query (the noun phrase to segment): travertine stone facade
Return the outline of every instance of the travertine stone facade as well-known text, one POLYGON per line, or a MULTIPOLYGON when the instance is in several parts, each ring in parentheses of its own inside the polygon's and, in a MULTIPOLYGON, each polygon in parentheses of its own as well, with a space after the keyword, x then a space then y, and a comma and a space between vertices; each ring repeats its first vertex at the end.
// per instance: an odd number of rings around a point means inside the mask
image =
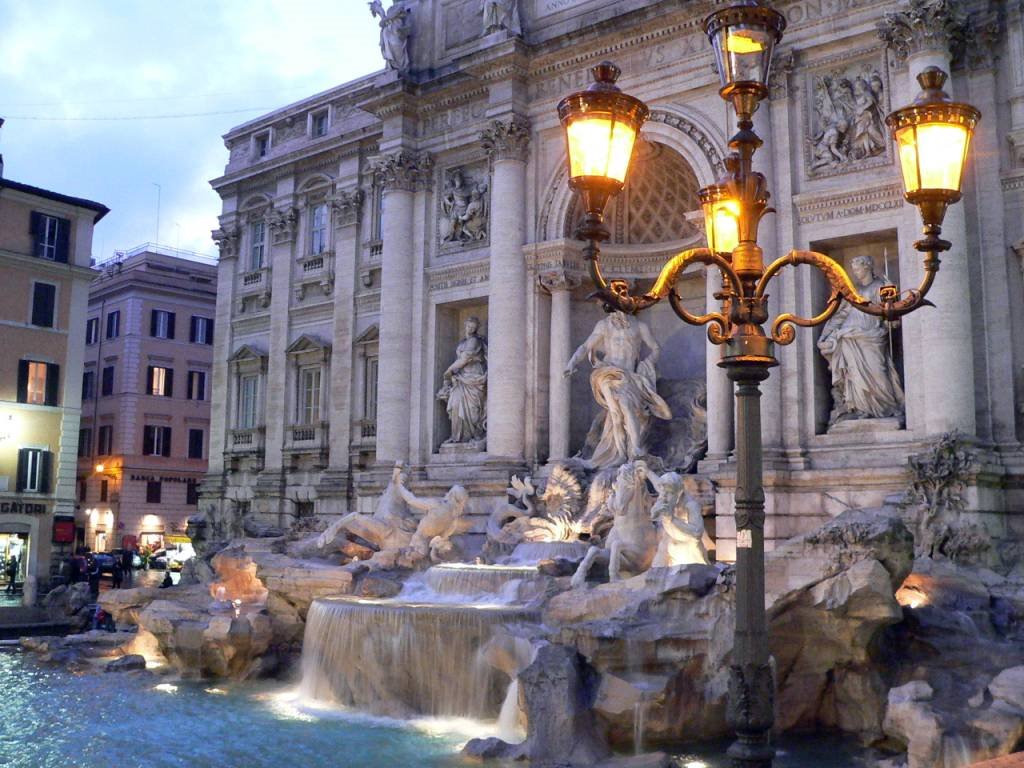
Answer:
MULTIPOLYGON (((485 25, 483 0, 400 2, 406 61, 235 128, 224 137, 230 156, 223 176, 212 182, 223 199, 213 442, 203 507, 226 521, 250 511, 284 524, 298 514, 371 508, 393 461, 407 461, 418 492, 439 492, 456 479, 468 487, 477 513, 501 497, 509 474, 578 452, 596 409, 585 377, 562 379, 561 366, 602 315, 589 294, 580 244, 571 238, 580 213, 566 182, 564 139, 554 109, 560 97, 589 84, 589 67, 607 58, 622 66, 622 86, 652 107, 626 188, 608 208, 612 240, 605 249, 606 274, 645 283, 676 250, 702 242, 696 191, 720 174, 730 132, 701 21, 717 4, 708 0, 520 0, 509 23, 485 25), (485 452, 445 447, 449 420, 435 396, 468 316, 480 317, 488 346, 488 432, 485 452), (288 351, 302 336, 322 346, 318 364, 288 351), (328 131, 315 137, 313 117, 327 111, 328 131), (316 425, 307 424, 314 394, 320 399, 316 425), (318 365, 320 390, 311 395, 308 386, 318 365)), ((1024 26, 1020 4, 967 0, 780 0, 790 25, 774 62, 770 95, 754 117, 766 145, 755 160, 770 181, 776 213, 763 224, 760 239, 770 257, 794 248, 816 248, 845 263, 868 255, 876 273, 909 288, 920 280, 922 261, 911 245, 921 232, 916 209, 904 203, 893 149, 879 122, 889 110, 914 99, 917 71, 933 63, 952 71, 950 90, 984 111, 960 206, 950 211, 944 232, 954 242, 930 297, 936 303, 892 328, 891 350, 906 394, 906 419, 862 419, 830 428, 830 372, 816 345, 819 331, 799 333, 763 390, 769 546, 853 505, 875 505, 907 484, 907 457, 956 428, 976 442, 977 469, 968 499, 1001 539, 1021 534, 1022 416, 1017 403, 1024 380, 1024 282, 1024 26)), ((658 306, 645 317, 661 347, 659 391, 669 399, 696 383, 707 388, 709 446, 700 470, 716 499, 718 555, 732 556, 732 393, 701 330, 680 325, 668 307, 658 306)), ((784 271, 771 298, 774 310, 816 315, 828 293, 818 275, 804 268, 784 271)), ((704 311, 716 288, 695 271, 679 285, 690 311, 704 311)), ((672 426, 659 438, 670 453, 672 426)))

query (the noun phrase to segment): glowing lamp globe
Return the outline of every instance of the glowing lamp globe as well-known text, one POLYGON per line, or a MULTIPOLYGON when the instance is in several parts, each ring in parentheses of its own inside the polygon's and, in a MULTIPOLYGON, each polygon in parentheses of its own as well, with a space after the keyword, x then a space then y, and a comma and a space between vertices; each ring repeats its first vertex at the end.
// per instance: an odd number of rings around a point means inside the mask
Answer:
POLYGON ((739 230, 740 208, 739 202, 731 196, 726 186, 720 184, 716 184, 701 189, 699 194, 704 216, 708 248, 714 252, 728 256, 739 244, 739 230))
MULTIPOLYGON (((772 53, 786 26, 786 19, 775 10, 751 0, 715 12, 705 19, 704 29, 712 45, 721 82, 720 94, 725 98, 753 97, 754 109, 757 100, 767 95, 772 53)), ((742 104, 737 101, 737 113, 753 112, 749 102, 742 104)))
POLYGON ((638 133, 650 110, 641 100, 622 92, 615 84, 622 70, 610 62, 603 62, 591 69, 594 81, 587 89, 564 98, 558 105, 558 114, 566 136, 570 187, 582 194, 588 221, 600 225, 607 200, 623 188, 638 133))
POLYGON ((960 200, 963 171, 973 133, 982 115, 977 109, 967 104, 952 101, 943 90, 947 74, 937 67, 928 67, 916 77, 923 90, 911 105, 895 111, 885 119, 896 144, 904 183, 906 200, 919 207, 926 225, 940 225, 947 206, 960 200))

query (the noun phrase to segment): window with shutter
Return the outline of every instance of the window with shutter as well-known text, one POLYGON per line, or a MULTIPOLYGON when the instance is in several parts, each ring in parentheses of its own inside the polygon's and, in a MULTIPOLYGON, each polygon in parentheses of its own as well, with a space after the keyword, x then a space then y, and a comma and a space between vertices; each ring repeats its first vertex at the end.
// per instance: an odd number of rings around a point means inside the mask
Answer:
POLYGON ((171 427, 160 427, 161 442, 160 449, 161 447, 160 455, 168 458, 171 454, 171 427))
POLYGON ((99 334, 99 318, 91 318, 87 320, 86 333, 86 344, 89 345, 95 344, 98 340, 99 334))
POLYGON ((191 505, 197 505, 199 501, 198 485, 199 486, 198 481, 190 479, 186 481, 186 504, 191 505))
POLYGON ((212 320, 208 318, 200 316, 192 316, 190 326, 190 342, 202 344, 212 344, 212 320))
POLYGON ((147 378, 149 385, 148 390, 148 394, 152 395, 169 397, 173 396, 173 370, 168 368, 156 366, 148 366, 147 373, 147 378))
POLYGON ((203 459, 203 445, 204 431, 201 429, 189 429, 188 458, 193 459, 203 459))
POLYGON ((175 313, 164 310, 151 310, 150 334, 152 337, 173 340, 175 337, 175 313))
POLYGON ((109 339, 117 338, 119 335, 119 330, 120 310, 108 312, 106 319, 106 338, 109 339))
POLYGON ((83 372, 82 389, 82 399, 85 400, 93 399, 95 396, 95 371, 90 371, 83 372))
POLYGON ((52 454, 48 451, 35 448, 21 448, 18 453, 17 490, 21 492, 37 492, 44 493, 49 491, 50 481, 50 467, 52 454))
POLYGON ((160 481, 147 481, 146 502, 157 504, 161 503, 162 485, 160 481))
POLYGON ((103 368, 101 382, 101 396, 109 396, 113 395, 114 389, 114 378, 115 370, 114 366, 108 366, 103 368))
POLYGON ((92 430, 89 428, 84 428, 79 430, 78 457, 86 457, 90 455, 92 444, 92 430))
POLYGON ((201 401, 205 400, 205 385, 206 373, 202 371, 189 371, 187 378, 187 399, 201 401))
POLYGON ((56 286, 48 283, 35 282, 33 286, 33 292, 31 322, 35 326, 52 328, 54 325, 56 286))
POLYGON ((30 218, 30 230, 34 241, 33 252, 36 257, 52 261, 67 262, 70 224, 68 220, 33 211, 30 218))
POLYGON ((36 361, 20 360, 19 364, 18 379, 18 401, 22 403, 42 405, 47 404, 47 396, 49 390, 47 372, 48 364, 36 361))
POLYGON ((111 425, 104 425, 99 427, 98 435, 97 454, 101 456, 106 456, 112 454, 112 436, 113 434, 111 425))
POLYGON ((60 400, 59 396, 60 366, 56 364, 45 364, 45 397, 44 404, 50 406, 55 406, 59 405, 60 400))

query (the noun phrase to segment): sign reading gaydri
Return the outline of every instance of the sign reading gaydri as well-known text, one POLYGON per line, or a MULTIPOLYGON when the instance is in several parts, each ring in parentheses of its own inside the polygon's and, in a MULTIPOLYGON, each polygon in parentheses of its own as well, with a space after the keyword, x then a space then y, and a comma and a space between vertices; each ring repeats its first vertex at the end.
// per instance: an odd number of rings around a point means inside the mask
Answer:
POLYGON ((36 501, 0 501, 0 515, 44 515, 48 513, 49 509, 49 504, 36 501))

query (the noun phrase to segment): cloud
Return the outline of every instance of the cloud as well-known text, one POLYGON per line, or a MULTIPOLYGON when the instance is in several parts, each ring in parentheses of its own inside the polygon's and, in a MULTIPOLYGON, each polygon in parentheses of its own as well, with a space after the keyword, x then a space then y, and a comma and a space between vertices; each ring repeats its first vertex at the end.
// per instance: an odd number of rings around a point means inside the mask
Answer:
POLYGON ((157 183, 160 187, 160 241, 212 255, 209 233, 215 226, 221 203, 207 182, 222 173, 228 156, 220 137, 232 127, 267 112, 381 68, 376 25, 363 2, 352 0, 182 0, 171 3, 154 0, 39 0, 34 3, 0 0, 0 93, 4 94, 0 116, 7 118, 0 141, 8 178, 100 201, 113 211, 97 228, 94 255, 99 258, 156 238, 157 183), (99 120, 94 119, 209 113, 223 114, 159 119, 99 120))

